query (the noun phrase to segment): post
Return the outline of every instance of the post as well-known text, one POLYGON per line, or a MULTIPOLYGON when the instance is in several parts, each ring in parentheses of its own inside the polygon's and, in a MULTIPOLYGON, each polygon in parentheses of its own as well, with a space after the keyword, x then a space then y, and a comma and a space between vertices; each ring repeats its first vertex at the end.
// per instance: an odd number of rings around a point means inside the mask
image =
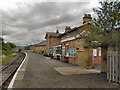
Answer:
POLYGON ((117 50, 115 56, 116 54, 116 73, 115 77, 116 75, 116 80, 114 81, 118 82, 118 64, 119 66, 118 61, 118 53, 117 50))
POLYGON ((120 82, 120 51, 118 52, 119 60, 118 58, 119 62, 119 71, 118 69, 119 73, 118 71, 119 75, 119 84, 120 82))
POLYGON ((113 67, 112 65, 113 70, 112 75, 113 73, 112 78, 113 76, 112 81, 114 81, 114 76, 115 76, 114 72, 115 74, 114 68, 115 70, 114 66, 115 67, 114 63, 115 65, 114 56, 114 50, 112 54, 112 60, 113 58, 112 62, 113 61, 112 63, 113 67))
POLYGON ((109 78, 110 72, 109 73, 110 69, 109 64, 110 64, 109 59, 109 52, 107 50, 107 77, 108 81, 110 77, 109 78))
POLYGON ((110 68, 109 66, 110 70, 110 75, 109 82, 111 82, 111 50, 110 52, 110 68))

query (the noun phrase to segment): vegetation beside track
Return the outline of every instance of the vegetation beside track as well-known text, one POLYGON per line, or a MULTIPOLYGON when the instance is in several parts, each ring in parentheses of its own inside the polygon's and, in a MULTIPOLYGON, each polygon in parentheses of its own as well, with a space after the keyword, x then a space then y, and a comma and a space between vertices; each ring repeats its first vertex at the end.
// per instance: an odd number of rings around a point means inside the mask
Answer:
POLYGON ((3 63, 1 64, 6 63, 13 59, 17 54, 13 53, 12 50, 12 49, 16 47, 16 45, 10 42, 6 42, 6 44, 3 39, 0 39, 0 55, 1 59, 0 57, 0 63, 3 63))
POLYGON ((3 64, 7 63, 15 58, 16 55, 17 57, 17 54, 13 53, 9 55, 8 54, 5 58, 3 55, 2 60, 2 64, 3 64))

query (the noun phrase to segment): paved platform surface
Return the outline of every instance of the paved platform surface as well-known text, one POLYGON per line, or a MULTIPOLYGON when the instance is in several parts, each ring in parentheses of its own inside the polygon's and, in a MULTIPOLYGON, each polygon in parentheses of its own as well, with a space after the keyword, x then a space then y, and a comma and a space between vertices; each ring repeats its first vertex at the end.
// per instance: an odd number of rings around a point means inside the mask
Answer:
POLYGON ((23 66, 20 70, 16 79, 14 83, 13 88, 118 88, 119 86, 115 84, 111 83, 108 83, 107 79, 106 81, 106 74, 96 73, 89 74, 75 75, 62 75, 57 72, 56 71, 54 68, 59 67, 75 67, 74 65, 67 63, 62 62, 62 61, 51 59, 47 57, 38 54, 32 53, 28 53, 28 57, 23 66))
POLYGON ((99 73, 101 72, 94 69, 86 69, 79 66, 74 66, 76 67, 58 67, 54 68, 56 71, 62 75, 76 75, 79 74, 77 75, 85 74, 98 73, 99 73))

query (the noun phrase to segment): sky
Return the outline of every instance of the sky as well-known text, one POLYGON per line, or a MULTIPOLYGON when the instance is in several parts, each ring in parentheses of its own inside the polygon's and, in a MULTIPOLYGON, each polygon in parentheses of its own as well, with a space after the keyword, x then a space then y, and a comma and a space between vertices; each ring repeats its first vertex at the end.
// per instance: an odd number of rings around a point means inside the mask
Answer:
POLYGON ((93 12, 93 8, 97 8, 100 6, 98 2, 98 0, 66 0, 56 1, 52 0, 48 2, 48 0, 25 0, 8 0, 10 1, 4 0, 0 0, 0 25, 2 33, 1 37, 2 36, 6 42, 10 42, 14 43, 19 46, 23 46, 33 44, 38 43, 44 40, 45 40, 45 36, 46 32, 54 32, 58 29, 60 33, 64 33, 65 29, 66 26, 70 26, 71 28, 76 27, 82 25, 83 21, 83 19, 82 19, 85 13, 93 14, 91 15, 93 16, 91 17, 96 18, 96 14, 93 12))

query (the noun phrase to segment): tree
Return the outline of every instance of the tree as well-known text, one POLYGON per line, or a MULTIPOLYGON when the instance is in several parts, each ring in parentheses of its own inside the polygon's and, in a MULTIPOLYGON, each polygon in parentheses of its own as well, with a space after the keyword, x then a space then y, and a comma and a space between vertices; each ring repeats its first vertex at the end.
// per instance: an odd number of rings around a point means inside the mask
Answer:
POLYGON ((112 46, 113 47, 118 47, 120 44, 120 28, 118 28, 119 23, 120 24, 119 20, 120 22, 120 2, 100 2, 101 5, 102 6, 97 9, 93 9, 96 14, 97 14, 98 18, 93 20, 91 24, 87 24, 86 27, 89 31, 90 32, 86 32, 81 36, 83 36, 87 44, 88 45, 92 47, 94 47, 95 43, 90 44, 92 43, 90 42, 97 41, 98 44, 97 45, 100 43, 101 43, 101 46, 104 47, 112 46))
POLYGON ((93 21, 97 27, 98 25, 98 27, 102 29, 99 31, 101 36, 100 37, 101 41, 100 39, 102 45, 105 46, 114 46, 112 47, 120 45, 120 41, 118 41, 118 39, 120 36, 118 34, 118 30, 115 29, 118 28, 119 23, 120 24, 119 20, 120 22, 120 2, 100 2, 101 5, 102 6, 97 9, 93 9, 96 14, 97 14, 98 18, 93 21))
POLYGON ((92 24, 87 24, 86 23, 85 28, 87 28, 88 31, 83 32, 81 35, 83 39, 84 39, 86 43, 85 43, 84 47, 94 47, 92 48, 99 46, 100 46, 100 42, 102 42, 100 40, 102 36, 100 34, 101 29, 99 27, 92 24))
POLYGON ((12 49, 16 47, 16 45, 12 43, 9 42, 9 44, 12 49))
POLYGON ((11 54, 13 52, 11 50, 17 46, 10 42, 5 43, 3 40, 1 43, 2 47, 1 45, 2 49, 1 47, 2 51, 2 54, 7 55, 11 54))
POLYGON ((18 51, 19 52, 21 52, 22 51, 20 47, 18 51))

